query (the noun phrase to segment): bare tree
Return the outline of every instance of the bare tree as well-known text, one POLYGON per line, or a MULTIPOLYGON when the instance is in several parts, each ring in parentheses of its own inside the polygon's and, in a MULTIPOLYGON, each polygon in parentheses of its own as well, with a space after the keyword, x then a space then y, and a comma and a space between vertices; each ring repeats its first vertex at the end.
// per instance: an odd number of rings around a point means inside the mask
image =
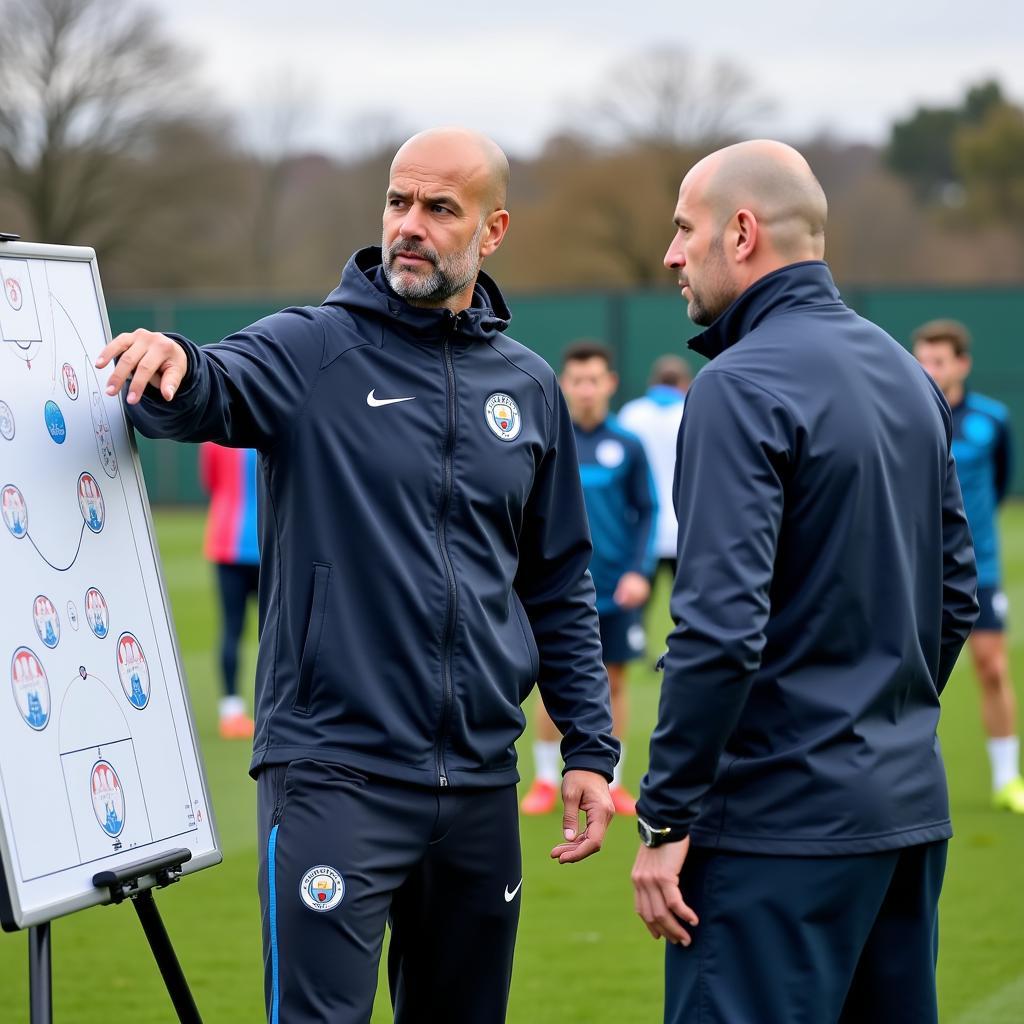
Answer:
POLYGON ((632 55, 609 70, 602 93, 594 104, 591 128, 599 136, 610 136, 612 142, 686 148, 714 148, 736 137, 771 109, 771 104, 756 93, 751 79, 742 71, 725 61, 707 65, 681 47, 659 47, 632 55))
POLYGON ((119 180, 128 164, 152 156, 157 138, 174 122, 186 119, 187 98, 197 99, 190 85, 183 53, 162 37, 154 15, 118 0, 0 0, 0 191, 6 190, 23 210, 32 235, 55 243, 88 239, 98 247, 113 246, 124 234, 124 224, 137 220, 141 211, 125 202, 119 180))
POLYGON ((564 198, 586 195, 587 215, 579 217, 561 245, 566 257, 554 270, 558 277, 578 271, 599 275, 610 284, 649 286, 667 279, 659 259, 668 240, 666 233, 679 184, 687 169, 708 152, 741 136, 770 106, 745 74, 726 62, 706 64, 679 47, 661 47, 631 55, 609 70, 596 94, 545 157, 558 176, 568 170, 573 190, 564 198))
POLYGON ((254 116, 256 173, 255 193, 252 214, 252 254, 255 285, 266 287, 278 284, 280 240, 284 209, 289 189, 289 167, 296 155, 297 144, 302 131, 314 114, 310 98, 317 93, 310 83, 302 81, 286 67, 282 66, 269 76, 262 100, 257 106, 258 119, 254 116))

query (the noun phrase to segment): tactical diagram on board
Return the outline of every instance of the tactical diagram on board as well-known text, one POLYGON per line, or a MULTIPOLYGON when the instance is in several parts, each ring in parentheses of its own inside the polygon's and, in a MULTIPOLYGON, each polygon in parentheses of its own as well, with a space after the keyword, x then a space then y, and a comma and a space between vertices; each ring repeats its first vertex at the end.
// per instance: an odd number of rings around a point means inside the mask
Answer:
POLYGON ((0 796, 21 883, 47 879, 125 851, 207 830, 205 799, 158 577, 155 556, 119 399, 107 397, 93 363, 106 339, 90 263, 46 259, 0 258, 0 620, 0 641, 8 646, 10 697, 0 701, 0 796))

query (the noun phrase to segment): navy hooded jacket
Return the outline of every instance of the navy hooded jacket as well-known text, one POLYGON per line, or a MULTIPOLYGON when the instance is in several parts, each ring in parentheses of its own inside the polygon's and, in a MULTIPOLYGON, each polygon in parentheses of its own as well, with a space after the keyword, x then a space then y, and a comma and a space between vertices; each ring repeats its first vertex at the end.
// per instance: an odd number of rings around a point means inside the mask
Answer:
POLYGON ((675 628, 669 637, 660 707, 637 812, 655 827, 674 826, 698 845, 765 854, 834 855, 870 852, 948 838, 951 834, 945 775, 938 742, 939 697, 977 614, 975 561, 952 456, 950 409, 918 362, 888 335, 844 306, 825 263, 809 262, 788 266, 753 283, 690 347, 711 358, 689 391, 679 436, 675 496, 679 525, 679 569, 670 605, 675 628))
POLYGON ((307 758, 340 763, 407 782, 437 786, 493 786, 517 782, 515 743, 526 723, 520 706, 536 681, 562 735, 566 768, 594 770, 610 778, 617 757, 589 565, 591 549, 571 421, 552 370, 540 357, 504 335, 510 314, 494 282, 481 273, 469 310, 414 309, 394 294, 383 279, 380 249, 369 248, 350 258, 339 286, 320 306, 281 311, 205 349, 181 338, 189 369, 172 403, 152 389, 127 414, 144 435, 256 448, 261 456, 260 531, 262 559, 253 774, 261 765, 307 758))

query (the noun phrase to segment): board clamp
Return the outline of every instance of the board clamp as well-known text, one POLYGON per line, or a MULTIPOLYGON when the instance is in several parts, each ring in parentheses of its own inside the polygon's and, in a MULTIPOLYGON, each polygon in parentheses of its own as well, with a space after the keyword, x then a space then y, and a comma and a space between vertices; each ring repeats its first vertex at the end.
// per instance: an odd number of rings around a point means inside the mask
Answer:
POLYGON ((95 887, 109 890, 112 904, 119 904, 127 898, 137 895, 140 891, 140 880, 146 876, 156 877, 156 886, 162 888, 172 884, 180 879, 183 865, 193 857, 189 849, 177 849, 169 852, 165 855, 127 865, 118 869, 100 872, 94 875, 92 881, 95 887))
POLYGON ((177 849, 160 856, 94 875, 93 884, 98 888, 109 890, 112 903, 119 904, 129 897, 139 918, 181 1024, 202 1024, 201 1018, 170 940, 156 906, 151 887, 140 888, 141 879, 147 876, 155 877, 157 887, 164 887, 180 880, 183 865, 193 856, 189 849, 177 849))

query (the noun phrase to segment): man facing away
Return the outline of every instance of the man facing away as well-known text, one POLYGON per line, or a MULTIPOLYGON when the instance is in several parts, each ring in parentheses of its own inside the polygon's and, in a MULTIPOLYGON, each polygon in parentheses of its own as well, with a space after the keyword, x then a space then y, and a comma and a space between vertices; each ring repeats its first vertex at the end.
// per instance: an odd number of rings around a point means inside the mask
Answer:
POLYGON ((943 392, 951 408, 953 423, 953 451, 977 558, 980 614, 968 642, 981 693, 982 724, 987 734, 994 807, 1024 815, 1024 781, 1020 775, 1019 740, 1016 730, 1016 706, 1005 633, 1008 604, 1001 585, 997 510, 1008 491, 1013 470, 1009 415, 1004 405, 965 387, 971 368, 971 338, 965 326, 954 320, 942 319, 924 324, 913 333, 913 352, 943 392))
MULTIPOLYGON (((655 565, 653 550, 657 509, 654 485, 641 440, 623 429, 609 410, 618 382, 609 348, 597 342, 580 341, 569 346, 562 357, 561 384, 573 422, 588 518, 594 547, 590 568, 596 590, 603 658, 609 679, 614 735, 620 740, 620 756, 610 788, 616 814, 635 815, 635 800, 622 783, 628 725, 627 666, 647 651, 641 611, 650 593, 649 577, 655 565)), ((521 805, 525 814, 544 814, 554 810, 558 791, 559 765, 559 733, 542 703, 537 703, 534 740, 535 778, 521 805)))
POLYGON ((506 235, 508 161, 491 139, 448 128, 416 135, 400 148, 392 164, 383 217, 382 248, 364 248, 348 260, 339 286, 321 306, 284 310, 209 348, 144 330, 117 337, 100 355, 98 367, 118 358, 107 393, 126 385, 128 414, 143 434, 255 448, 260 454, 260 642, 252 772, 257 778, 266 1004, 271 1024, 366 1024, 371 1015, 385 923, 390 922, 389 978, 396 1022, 499 1023, 505 1016, 522 883, 514 744, 525 724, 520 706, 536 680, 565 740, 563 841, 551 854, 563 863, 597 851, 613 811, 608 785, 617 758, 588 563, 591 552, 571 422, 552 370, 538 356, 504 335, 510 314, 497 287, 479 268, 506 235))
POLYGON ((679 356, 669 354, 658 357, 651 369, 649 387, 645 394, 624 404, 618 414, 618 422, 627 430, 637 435, 643 444, 656 486, 658 502, 657 528, 655 538, 656 572, 664 568, 671 580, 675 576, 678 533, 673 497, 676 445, 686 394, 693 377, 688 364, 679 356))
POLYGON ((823 258, 827 200, 802 155, 778 142, 756 141, 721 149, 695 165, 682 180, 666 266, 676 272, 692 321, 707 328, 690 346, 710 360, 689 391, 679 439, 676 505, 680 527, 679 558, 658 720, 638 803, 642 846, 633 870, 637 910, 654 937, 666 936, 666 1022, 935 1022, 936 910, 951 828, 944 770, 936 734, 940 695, 977 614, 975 563, 951 450, 952 416, 940 391, 901 345, 843 304, 823 258))

